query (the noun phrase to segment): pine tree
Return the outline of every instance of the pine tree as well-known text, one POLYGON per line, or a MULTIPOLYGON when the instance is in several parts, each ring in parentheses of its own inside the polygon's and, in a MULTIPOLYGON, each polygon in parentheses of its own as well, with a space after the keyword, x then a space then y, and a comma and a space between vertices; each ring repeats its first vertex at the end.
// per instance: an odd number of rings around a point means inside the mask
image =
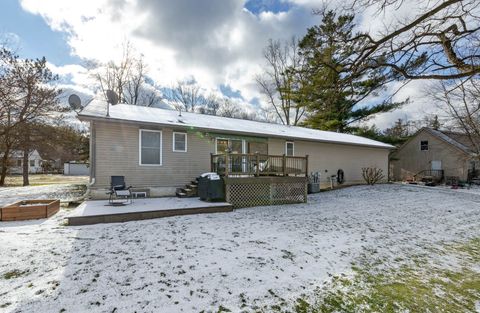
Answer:
POLYGON ((348 64, 361 45, 363 39, 355 39, 353 15, 342 15, 338 16, 332 11, 322 13, 322 22, 318 25, 308 29, 306 36, 301 40, 299 45, 301 54, 305 59, 305 64, 301 75, 304 79, 300 82, 297 103, 305 103, 308 115, 303 124, 313 128, 343 132, 351 132, 358 128, 358 123, 367 119, 378 113, 391 111, 404 103, 395 103, 388 99, 377 103, 370 103, 363 106, 361 104, 369 98, 378 94, 389 80, 381 70, 366 70, 361 75, 353 74, 348 69, 348 64))

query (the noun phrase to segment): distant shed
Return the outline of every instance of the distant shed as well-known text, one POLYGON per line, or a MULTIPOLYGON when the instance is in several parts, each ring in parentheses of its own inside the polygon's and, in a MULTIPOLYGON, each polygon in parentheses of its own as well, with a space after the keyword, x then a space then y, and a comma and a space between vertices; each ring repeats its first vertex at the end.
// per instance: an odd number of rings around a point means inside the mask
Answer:
POLYGON ((68 163, 64 163, 64 175, 73 176, 88 176, 90 173, 90 168, 88 163, 66 162, 68 163))

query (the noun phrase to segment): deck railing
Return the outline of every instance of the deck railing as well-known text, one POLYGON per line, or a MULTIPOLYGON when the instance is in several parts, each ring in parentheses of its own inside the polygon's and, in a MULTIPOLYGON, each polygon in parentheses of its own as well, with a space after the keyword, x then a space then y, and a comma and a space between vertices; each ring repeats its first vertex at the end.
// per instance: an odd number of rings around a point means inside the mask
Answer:
POLYGON ((227 177, 244 176, 307 176, 308 170, 308 155, 303 157, 297 156, 255 154, 248 154, 227 153, 223 154, 211 154, 211 171, 227 177))
POLYGON ((424 178, 433 179, 437 181, 435 182, 441 182, 444 178, 444 170, 434 170, 428 169, 430 170, 423 170, 414 175, 414 180, 416 181, 423 180, 424 178))

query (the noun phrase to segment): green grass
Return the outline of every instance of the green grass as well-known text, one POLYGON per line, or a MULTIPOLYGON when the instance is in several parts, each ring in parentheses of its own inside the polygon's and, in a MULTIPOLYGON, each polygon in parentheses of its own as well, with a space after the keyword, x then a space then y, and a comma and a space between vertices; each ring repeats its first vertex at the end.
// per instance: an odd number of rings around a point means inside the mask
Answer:
POLYGON ((23 271, 22 271, 15 269, 16 270, 9 271, 5 273, 2 275, 4 279, 13 279, 21 276, 29 272, 27 271, 29 270, 23 271))
POLYGON ((314 303, 309 303, 303 299, 298 299, 295 308, 295 312, 299 313, 362 312, 388 312, 430 312, 434 313, 447 312, 476 312, 475 303, 480 301, 480 274, 477 269, 480 259, 480 239, 475 239, 466 243, 449 245, 443 251, 444 256, 457 258, 458 266, 448 266, 435 258, 417 257, 409 263, 398 268, 389 268, 376 263, 367 263, 360 267, 354 267, 354 273, 351 277, 341 276, 333 278, 331 283, 318 291, 318 296, 314 303))

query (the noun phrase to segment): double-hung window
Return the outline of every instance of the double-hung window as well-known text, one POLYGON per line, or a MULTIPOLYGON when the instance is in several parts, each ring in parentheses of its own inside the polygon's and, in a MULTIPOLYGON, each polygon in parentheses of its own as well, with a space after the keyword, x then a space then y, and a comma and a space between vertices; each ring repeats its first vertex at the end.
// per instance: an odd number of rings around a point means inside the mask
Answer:
POLYGON ((155 130, 147 130, 141 129, 139 133, 139 165, 150 166, 158 166, 162 165, 162 132, 155 130))
POLYGON ((285 146, 285 150, 286 156, 294 156, 294 142, 291 142, 287 141, 285 146))
POLYGON ((187 152, 187 134, 185 133, 177 132, 173 132, 173 151, 176 152, 187 152))

